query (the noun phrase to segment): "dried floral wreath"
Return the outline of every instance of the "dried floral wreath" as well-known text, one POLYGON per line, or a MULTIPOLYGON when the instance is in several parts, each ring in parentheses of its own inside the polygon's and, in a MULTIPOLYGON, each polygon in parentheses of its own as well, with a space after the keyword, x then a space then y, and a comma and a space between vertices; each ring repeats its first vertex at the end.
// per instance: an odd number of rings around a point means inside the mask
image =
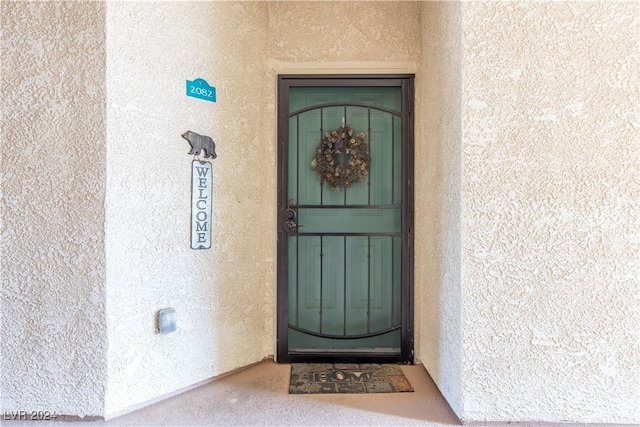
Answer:
POLYGON ((369 172, 370 157, 369 152, 369 145, 366 140, 365 134, 357 131, 343 124, 340 128, 326 132, 324 137, 317 146, 311 165, 313 172, 319 175, 321 182, 325 183, 335 191, 350 187, 352 184, 363 181, 369 172))

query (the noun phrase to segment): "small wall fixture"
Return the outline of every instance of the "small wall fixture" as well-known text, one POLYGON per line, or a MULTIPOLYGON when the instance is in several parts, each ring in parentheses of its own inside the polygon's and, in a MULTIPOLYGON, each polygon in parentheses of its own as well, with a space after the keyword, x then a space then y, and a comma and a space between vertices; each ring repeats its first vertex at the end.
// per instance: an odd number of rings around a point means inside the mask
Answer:
POLYGON ((171 308, 166 308, 158 311, 157 316, 157 325, 156 332, 160 334, 165 334, 175 332, 177 328, 177 314, 175 309, 171 308))

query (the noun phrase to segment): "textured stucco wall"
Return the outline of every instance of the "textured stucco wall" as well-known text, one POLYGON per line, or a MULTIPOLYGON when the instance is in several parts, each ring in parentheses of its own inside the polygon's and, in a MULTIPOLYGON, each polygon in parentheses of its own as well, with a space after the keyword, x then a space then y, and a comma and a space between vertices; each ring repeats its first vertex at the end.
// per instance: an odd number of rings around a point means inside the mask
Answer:
POLYGON ((416 353, 455 412, 460 415, 462 409, 461 382, 462 378, 461 277, 461 151, 461 28, 459 3, 454 2, 425 2, 422 8, 422 51, 417 88, 423 101, 417 105, 416 127, 422 129, 416 141, 416 189, 415 226, 416 232, 415 253, 416 267, 415 276, 417 304, 420 308, 416 315, 416 329, 419 339, 416 345, 416 353))
POLYGON ((264 69, 267 12, 265 4, 214 2, 109 2, 108 7, 108 69, 107 228, 107 255, 109 350, 108 415, 209 378, 258 361, 273 353, 275 229, 275 148, 273 82, 267 82, 264 69), (216 141, 218 158, 213 161, 213 225, 211 250, 190 250, 191 162, 188 143, 180 135, 188 130, 211 136, 216 141), (216 104, 185 96, 185 81, 202 77, 218 89, 216 104), (178 331, 168 335, 154 334, 156 310, 174 306, 178 317, 178 331))
POLYGON ((640 160, 638 72, 640 68, 640 2, 470 2, 461 4, 463 25, 462 182, 463 420, 525 420, 640 423, 640 254, 639 214, 640 210, 640 160))
POLYGON ((332 62, 373 61, 398 62, 417 61, 420 54, 420 4, 412 2, 364 2, 356 1, 286 2, 274 1, 269 3, 269 55, 272 60, 303 63, 308 62, 332 62))
POLYGON ((0 273, 2 325, 0 335, 2 370, 0 380, 0 410, 7 412, 40 410, 82 416, 103 414, 106 376, 104 213, 105 181, 105 7, 99 2, 2 2, 0 9, 2 62, 1 129, 1 190, 2 240, 0 244, 0 273))

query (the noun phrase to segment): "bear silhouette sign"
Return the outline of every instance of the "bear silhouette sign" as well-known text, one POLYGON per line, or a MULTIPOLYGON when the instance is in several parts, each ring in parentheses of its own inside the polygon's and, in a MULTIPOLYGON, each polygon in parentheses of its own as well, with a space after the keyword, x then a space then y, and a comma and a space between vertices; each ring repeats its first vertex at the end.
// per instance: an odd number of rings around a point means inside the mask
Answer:
POLYGON ((192 131, 188 131, 181 135, 181 136, 189 142, 191 149, 188 154, 192 154, 196 156, 199 156, 204 153, 205 158, 209 157, 213 159, 217 157, 215 150, 215 143, 209 136, 201 135, 192 131))

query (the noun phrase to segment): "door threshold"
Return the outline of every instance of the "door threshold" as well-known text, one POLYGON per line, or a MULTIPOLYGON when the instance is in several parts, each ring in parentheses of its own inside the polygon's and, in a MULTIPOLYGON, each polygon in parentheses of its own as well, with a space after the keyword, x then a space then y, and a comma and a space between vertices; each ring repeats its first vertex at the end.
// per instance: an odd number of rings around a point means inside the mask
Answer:
POLYGON ((290 348, 289 353, 293 355, 294 354, 366 354, 370 354, 401 355, 401 348, 373 348, 351 349, 326 349, 304 348, 300 348, 296 347, 294 348, 290 348))
POLYGON ((288 363, 375 363, 379 364, 388 363, 400 363, 404 364, 408 363, 407 358, 402 356, 400 349, 363 349, 356 351, 346 351, 339 349, 329 349, 325 350, 296 348, 289 351, 288 358, 288 363))

